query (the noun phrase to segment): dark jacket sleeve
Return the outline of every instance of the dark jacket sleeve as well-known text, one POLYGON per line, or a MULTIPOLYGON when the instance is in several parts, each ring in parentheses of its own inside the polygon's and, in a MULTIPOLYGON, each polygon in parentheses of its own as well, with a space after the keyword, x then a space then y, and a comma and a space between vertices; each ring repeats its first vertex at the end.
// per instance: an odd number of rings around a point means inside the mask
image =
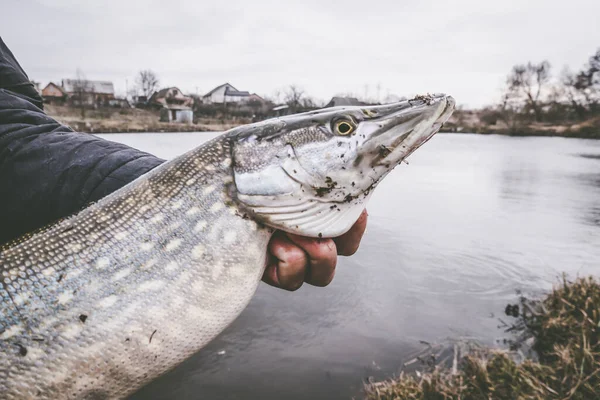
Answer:
POLYGON ((164 160, 124 145, 104 140, 89 134, 77 133, 46 115, 42 109, 42 99, 0 37, 0 244, 78 211, 84 206, 107 195, 161 164, 164 160))

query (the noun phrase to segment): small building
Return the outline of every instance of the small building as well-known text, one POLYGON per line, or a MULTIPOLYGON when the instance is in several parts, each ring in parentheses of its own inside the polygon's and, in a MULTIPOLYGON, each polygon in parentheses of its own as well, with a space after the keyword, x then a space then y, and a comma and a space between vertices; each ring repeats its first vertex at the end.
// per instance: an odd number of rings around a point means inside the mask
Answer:
POLYGON ((181 106, 185 106, 189 108, 193 107, 193 98, 189 96, 184 95, 181 90, 176 87, 171 87, 169 88, 165 88, 153 93, 148 102, 154 106, 158 106, 165 107, 174 105, 181 106))
POLYGON ((188 124, 193 124, 193 111, 190 107, 184 106, 172 105, 161 108, 160 113, 160 122, 172 122, 188 124))
POLYGON ((281 104, 283 105, 278 105, 272 108, 271 111, 271 116, 279 117, 280 116, 289 115, 291 111, 289 105, 285 104, 281 104))
POLYGON ((154 107, 160 107, 160 122, 172 122, 189 124, 193 123, 193 112, 192 108, 193 104, 193 98, 185 95, 176 87, 172 87, 162 89, 151 96, 149 102, 154 107))
POLYGON ((251 94, 247 91, 241 91, 237 89, 230 84, 226 83, 215 88, 203 96, 203 102, 206 104, 213 104, 236 103, 243 103, 253 99, 259 98, 262 100, 260 97, 255 94, 251 94))
POLYGON ((133 105, 138 108, 144 108, 148 106, 148 97, 144 95, 133 95, 132 98, 133 105))
POLYGON ((63 79, 61 85, 63 91, 67 93, 68 97, 73 104, 78 105, 82 102, 87 105, 98 106, 107 106, 110 100, 115 99, 115 93, 113 83, 108 81, 96 81, 81 79, 63 79))
POLYGON ((111 100, 109 100, 108 105, 112 107, 119 108, 131 108, 132 106, 130 102, 125 98, 115 98, 111 100))
POLYGON ((64 104, 68 97, 66 92, 61 87, 57 85, 52 82, 50 82, 42 89, 41 93, 44 103, 53 104, 64 104))

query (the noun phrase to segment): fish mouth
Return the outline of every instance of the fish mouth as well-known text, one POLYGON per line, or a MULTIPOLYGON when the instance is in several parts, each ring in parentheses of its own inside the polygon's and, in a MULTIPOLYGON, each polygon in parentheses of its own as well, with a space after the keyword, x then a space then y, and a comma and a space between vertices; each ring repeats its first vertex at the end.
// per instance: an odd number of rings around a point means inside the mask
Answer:
POLYGON ((384 117, 385 121, 382 121, 381 130, 373 134, 369 141, 373 140, 380 143, 376 146, 377 153, 371 162, 371 167, 378 166, 394 167, 404 160, 436 134, 453 113, 456 103, 453 97, 443 94, 420 96, 407 101, 411 108, 402 108, 384 117))
POLYGON ((430 133, 421 137, 413 148, 405 155, 403 159, 407 158, 409 156, 416 150, 426 142, 432 138, 435 134, 439 132, 444 123, 448 120, 454 111, 456 103, 455 99, 453 97, 441 94, 437 96, 437 101, 441 102, 440 107, 442 107, 441 112, 434 122, 431 126, 430 133))

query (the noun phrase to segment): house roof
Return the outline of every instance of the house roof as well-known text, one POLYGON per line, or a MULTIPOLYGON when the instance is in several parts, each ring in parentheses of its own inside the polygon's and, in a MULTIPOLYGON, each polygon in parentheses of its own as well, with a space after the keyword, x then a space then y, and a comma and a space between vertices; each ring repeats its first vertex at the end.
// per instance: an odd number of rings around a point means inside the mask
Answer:
POLYGON ((251 96, 261 100, 264 101, 264 98, 255 93, 252 93, 251 96))
POLYGON ((204 97, 210 96, 211 94, 225 86, 228 86, 237 92, 238 90, 230 84, 226 82, 226 83, 223 84, 216 87, 204 95, 204 97))
POLYGON ((247 91, 229 90, 229 88, 227 88, 225 92, 225 95, 228 96, 234 96, 245 97, 250 96, 250 93, 247 91))
POLYGON ((190 97, 189 96, 185 96, 181 90, 177 87, 166 87, 168 88, 164 88, 154 93, 151 97, 164 97, 167 93, 169 90, 176 89, 182 95, 186 97, 190 97))
MULTIPOLYGON (((114 87, 112 82, 106 81, 81 80, 88 87, 90 92, 98 94, 110 94, 114 95, 114 87)), ((80 81, 77 79, 62 79, 62 86, 64 90, 69 93, 75 92, 75 89, 80 81)))
POLYGON ((66 95, 66 93, 64 89, 60 86, 52 82, 50 82, 41 90, 43 91, 52 86, 53 87, 60 91, 64 95, 66 95))
POLYGON ((159 101, 164 99, 164 103, 165 102, 169 103, 169 107, 174 103, 183 101, 185 103, 192 101, 193 103, 193 98, 184 94, 179 88, 175 87, 167 87, 153 93, 148 100, 148 103, 156 103, 161 104, 163 101, 159 101), (175 96, 168 96, 168 92, 174 89, 178 92, 175 96))
POLYGON ((165 96, 167 92, 170 88, 166 88, 162 89, 153 93, 150 97, 152 99, 158 97, 163 97, 165 96))

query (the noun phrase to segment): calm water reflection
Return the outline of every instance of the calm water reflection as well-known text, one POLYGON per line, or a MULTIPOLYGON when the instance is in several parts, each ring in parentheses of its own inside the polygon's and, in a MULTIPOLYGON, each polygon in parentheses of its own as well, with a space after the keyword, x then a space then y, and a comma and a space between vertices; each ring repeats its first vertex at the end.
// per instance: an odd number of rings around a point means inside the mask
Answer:
MULTIPOLYGON (((563 271, 571 275, 600 273, 600 141, 553 138, 520 138, 450 134, 437 136, 411 157, 409 166, 401 166, 382 182, 369 204, 370 225, 358 255, 340 261, 335 281, 325 290, 306 286, 292 294, 261 285, 255 298, 239 319, 205 350, 139 392, 134 399, 258 398, 285 399, 349 398, 360 393, 362 379, 368 376, 387 377, 394 374, 411 353, 423 347, 418 340, 441 341, 447 338, 472 337, 489 344, 503 335, 494 316, 501 314, 507 301, 514 301, 517 288, 529 293, 549 289, 563 271)), ((105 135, 109 140, 120 141, 166 158, 173 157, 215 135, 213 134, 139 134, 105 135)))

